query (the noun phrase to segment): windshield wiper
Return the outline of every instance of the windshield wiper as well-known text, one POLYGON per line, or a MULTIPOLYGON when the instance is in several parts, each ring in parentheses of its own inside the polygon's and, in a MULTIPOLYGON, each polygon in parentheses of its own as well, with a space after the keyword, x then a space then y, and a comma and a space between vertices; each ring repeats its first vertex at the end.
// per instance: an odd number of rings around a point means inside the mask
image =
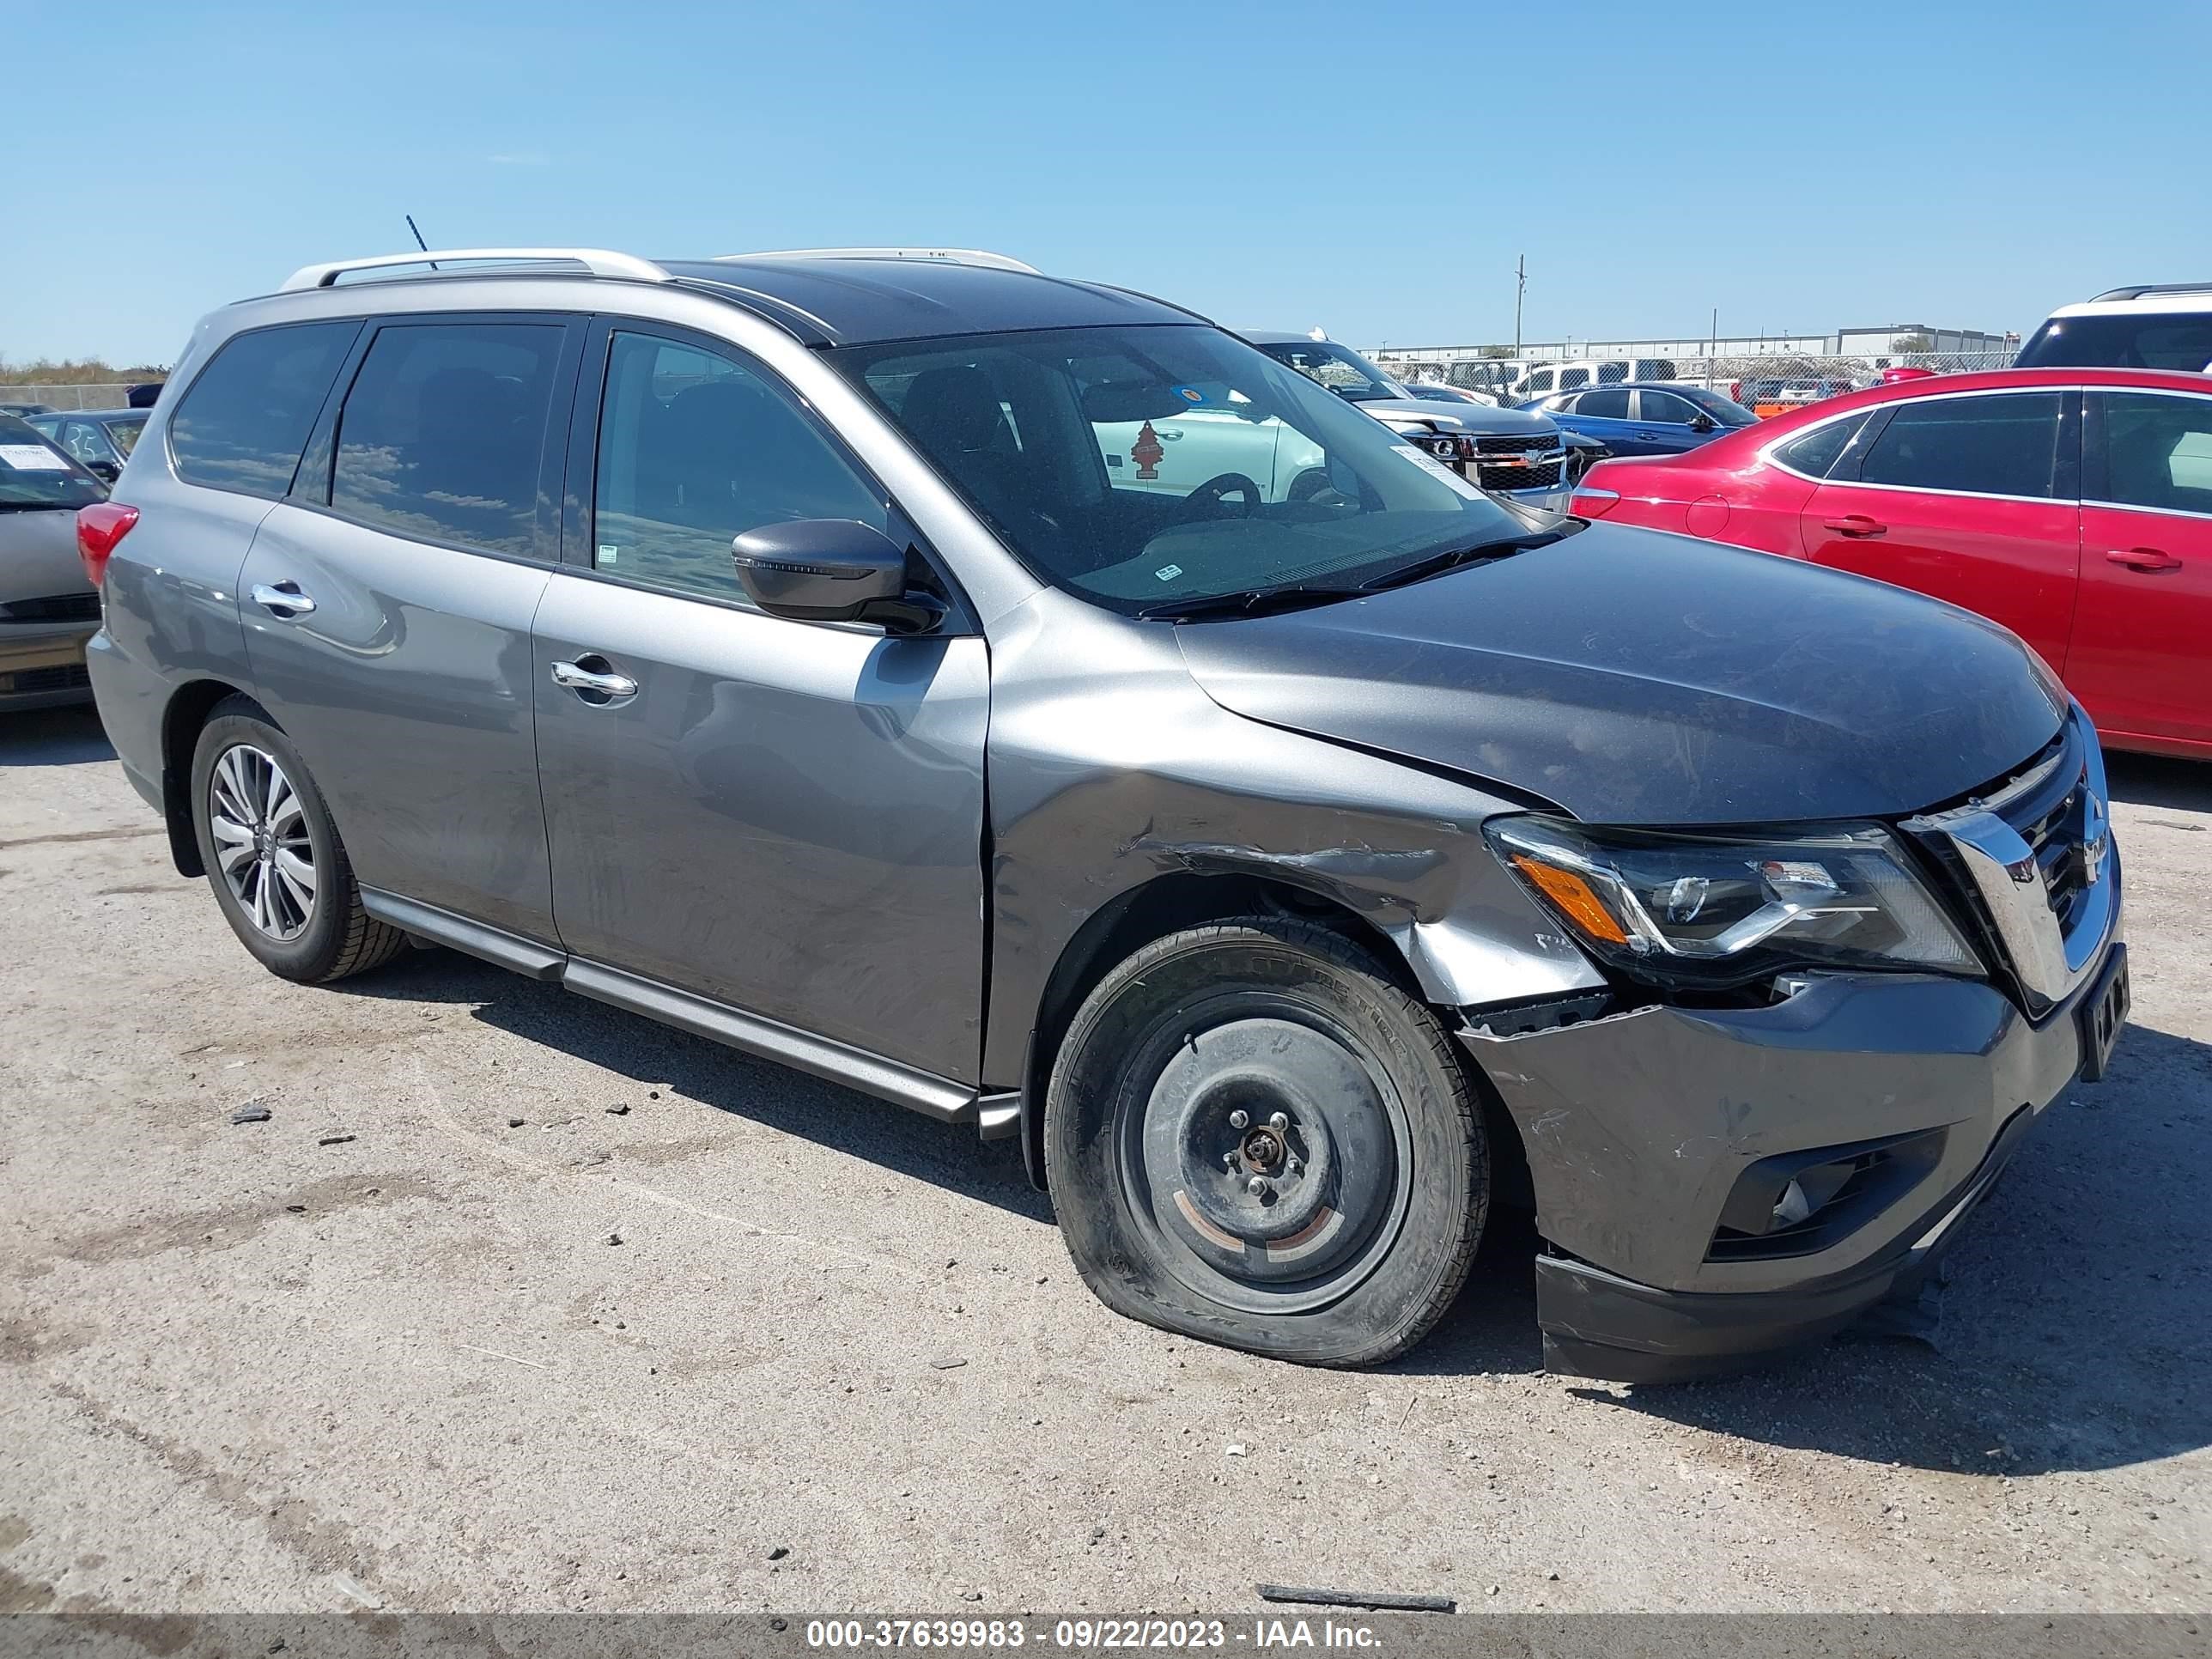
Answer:
POLYGON ((1292 583, 1283 586, 1257 589, 1165 602, 1136 611, 1138 619, 1182 621, 1255 616, 1325 604, 1364 594, 1365 587, 1292 583))
POLYGON ((1360 585, 1356 591, 1364 594, 1407 585, 1472 564, 1490 562, 1559 541, 1565 532, 1550 532, 1484 542, 1425 556, 1378 575, 1360 585))

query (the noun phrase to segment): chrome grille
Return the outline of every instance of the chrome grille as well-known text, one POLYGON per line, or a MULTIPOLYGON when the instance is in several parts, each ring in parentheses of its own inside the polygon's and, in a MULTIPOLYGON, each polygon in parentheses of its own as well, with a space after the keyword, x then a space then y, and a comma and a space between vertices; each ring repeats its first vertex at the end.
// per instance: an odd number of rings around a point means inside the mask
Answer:
POLYGON ((1486 489, 1505 491, 1553 488, 1559 483, 1561 470, 1559 462, 1504 466, 1485 466, 1478 461, 1479 482, 1486 489))
POLYGON ((2094 966, 2118 921, 2120 869, 2110 835, 2105 770, 2097 738, 2077 712, 2056 742, 2015 775, 1998 781, 1959 806, 1905 821, 1901 827, 1920 839, 1960 884, 1982 922, 1985 940, 2018 981, 2032 1015, 2066 998, 2094 966))

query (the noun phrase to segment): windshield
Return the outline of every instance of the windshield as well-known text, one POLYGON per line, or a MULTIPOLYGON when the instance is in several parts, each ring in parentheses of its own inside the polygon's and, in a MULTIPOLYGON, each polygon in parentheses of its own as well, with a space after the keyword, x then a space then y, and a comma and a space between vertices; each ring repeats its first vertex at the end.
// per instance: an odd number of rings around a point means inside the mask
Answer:
POLYGON ((1347 400, 1356 402, 1403 399, 1413 394, 1354 350, 1328 342, 1268 343, 1257 348, 1279 363, 1289 366, 1347 400))
POLYGON ((0 511, 33 508, 74 508, 103 500, 106 493, 95 477, 81 468, 21 419, 0 413, 0 511))
POLYGON ((2114 313, 2051 319, 2031 338, 2015 360, 2014 367, 2100 367, 2145 368, 2197 373, 2212 369, 2212 313, 2114 313))
POLYGON ((835 349, 825 355, 880 405, 1039 578, 1124 614, 1160 611, 1188 601, 1309 585, 1344 587, 1444 553, 1549 533, 1559 521, 1491 496, 1372 419, 1233 337, 1207 326, 1164 325, 992 334, 835 349))

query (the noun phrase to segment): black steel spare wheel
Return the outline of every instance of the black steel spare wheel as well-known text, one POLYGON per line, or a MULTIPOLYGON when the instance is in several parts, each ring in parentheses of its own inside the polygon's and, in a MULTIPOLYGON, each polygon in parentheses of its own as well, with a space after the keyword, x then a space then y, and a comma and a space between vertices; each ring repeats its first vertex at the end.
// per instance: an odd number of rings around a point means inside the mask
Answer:
POLYGON ((1316 1364, 1372 1364, 1412 1346, 1449 1305, 1471 1261, 1487 1199, 1480 1115, 1448 1036, 1428 1009, 1401 990, 1358 945, 1319 925, 1265 918, 1200 928, 1154 943, 1109 973, 1078 1013, 1060 1052, 1047 1102, 1047 1151, 1054 1198, 1071 1251, 1091 1286, 1114 1308, 1157 1324, 1240 1347, 1316 1364))

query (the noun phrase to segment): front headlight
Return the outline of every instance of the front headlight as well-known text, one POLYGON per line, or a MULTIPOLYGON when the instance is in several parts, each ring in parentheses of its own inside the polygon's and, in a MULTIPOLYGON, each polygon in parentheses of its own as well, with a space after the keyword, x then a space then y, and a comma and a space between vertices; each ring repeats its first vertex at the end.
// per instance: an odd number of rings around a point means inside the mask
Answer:
POLYGON ((1599 959, 1640 980, 1734 985, 1792 966, 1838 965, 1980 974, 1981 960, 1913 872, 1891 833, 1879 825, 1841 825, 1759 840, 1598 829, 1533 815, 1493 819, 1484 829, 1495 853, 1599 959))

